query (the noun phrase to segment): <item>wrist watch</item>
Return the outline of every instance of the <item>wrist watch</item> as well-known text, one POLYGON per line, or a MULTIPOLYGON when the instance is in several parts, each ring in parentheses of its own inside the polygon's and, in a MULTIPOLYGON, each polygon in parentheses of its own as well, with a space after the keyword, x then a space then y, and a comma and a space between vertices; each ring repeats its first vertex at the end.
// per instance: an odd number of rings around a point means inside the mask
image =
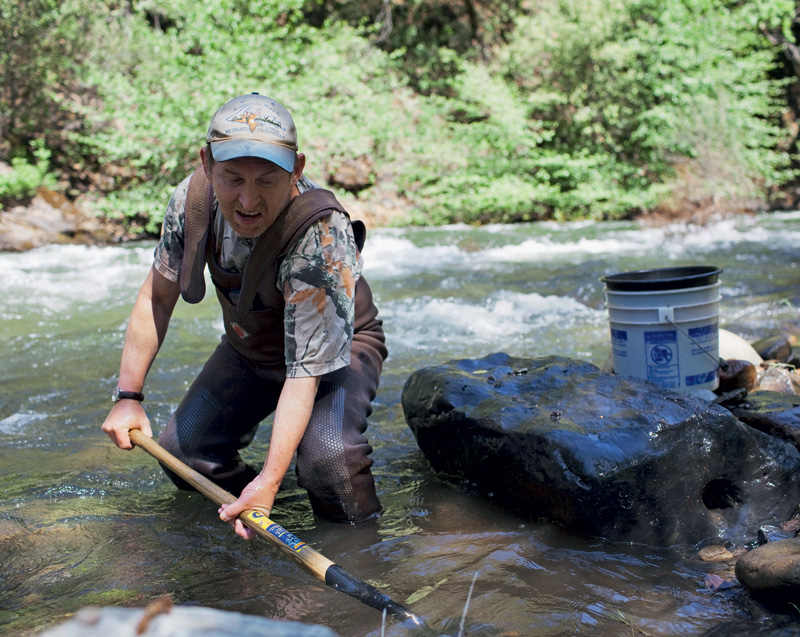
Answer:
POLYGON ((125 399, 135 400, 141 402, 144 400, 144 394, 139 392, 123 391, 117 386, 114 391, 112 395, 112 401, 115 403, 125 399))

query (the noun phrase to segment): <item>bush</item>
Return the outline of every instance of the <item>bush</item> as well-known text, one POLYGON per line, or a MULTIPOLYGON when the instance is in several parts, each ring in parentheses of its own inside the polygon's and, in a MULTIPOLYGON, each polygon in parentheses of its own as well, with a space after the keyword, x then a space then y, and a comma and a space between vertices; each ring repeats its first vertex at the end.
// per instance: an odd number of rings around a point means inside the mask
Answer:
POLYGON ((554 133, 545 145, 573 155, 577 151, 615 158, 606 176, 626 192, 649 191, 649 184, 671 179, 673 166, 688 159, 696 159, 706 171, 736 176, 729 184, 751 191, 788 179, 788 156, 780 150, 778 141, 782 138, 780 84, 769 79, 777 56, 758 29, 762 21, 788 20, 794 13, 793 3, 781 0, 735 4, 722 0, 679 0, 665 4, 656 0, 595 0, 572 6, 565 3, 540 3, 535 14, 521 21, 508 48, 501 53, 499 70, 519 88, 530 108, 530 117, 541 120, 554 133), (717 167, 707 163, 716 157, 717 167))
POLYGON ((11 170, 7 172, 0 172, 0 210, 7 206, 21 202, 33 196, 39 187, 45 187, 54 188, 56 179, 49 172, 49 166, 50 152, 40 143, 33 143, 33 153, 36 158, 36 163, 32 165, 25 158, 19 157, 11 158, 11 170))
POLYGON ((0 0, 0 158, 17 157, 29 162, 34 161, 29 142, 40 139, 48 148, 60 150, 53 162, 63 167, 71 160, 60 151, 66 147, 65 131, 78 128, 74 99, 88 99, 91 94, 80 81, 82 59, 89 44, 88 24, 97 4, 93 0, 0 0))
POLYGON ((326 3, 315 0, 132 0, 121 4, 110 0, 0 0, 1 141, 18 156, 14 189, 22 191, 37 180, 29 140, 38 139, 54 152, 49 165, 70 177, 73 194, 85 192, 82 203, 153 235, 157 232, 170 190, 195 167, 210 114, 228 98, 251 91, 272 95, 294 112, 302 149, 309 157, 308 174, 323 185, 343 158, 367 156, 374 165, 374 181, 390 185, 409 201, 409 221, 417 223, 517 221, 545 218, 618 218, 652 208, 679 190, 671 185, 687 174, 704 176, 694 184, 715 196, 751 196, 786 181, 789 155, 781 146, 782 83, 771 78, 777 54, 760 30, 788 35, 795 5, 787 0, 740 3, 727 0, 587 0, 583 3, 454 0, 387 3, 381 1, 326 3), (380 31, 387 24, 386 6, 393 14, 393 32, 380 31))

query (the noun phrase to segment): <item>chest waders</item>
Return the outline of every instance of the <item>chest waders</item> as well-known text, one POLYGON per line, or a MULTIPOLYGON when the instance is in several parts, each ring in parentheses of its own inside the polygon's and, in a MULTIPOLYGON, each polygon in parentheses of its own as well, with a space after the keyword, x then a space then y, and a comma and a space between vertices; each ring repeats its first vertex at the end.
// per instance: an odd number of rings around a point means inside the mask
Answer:
MULTIPOLYGON (((243 461, 239 452, 253 441, 260 422, 274 412, 286 375, 284 355, 284 298, 275 285, 282 258, 313 223, 336 210, 347 214, 329 190, 313 189, 293 199, 266 233, 257 239, 243 273, 226 273, 217 264, 214 248, 214 197, 201 167, 191 178, 186 201, 184 254, 180 278, 181 294, 190 304, 201 301, 205 293, 204 270, 207 265, 223 312, 225 334, 168 423, 159 441, 167 450, 188 465, 237 496, 258 472, 243 461)), ((387 350, 382 326, 367 282, 362 276, 356 284, 354 332, 350 365, 322 376, 309 424, 297 451, 296 470, 299 485, 307 490, 314 513, 327 520, 357 523, 380 511, 371 470, 371 447, 364 436, 387 350)), ((365 232, 362 222, 352 223, 359 250, 363 247, 365 232)), ((191 488, 166 468, 166 472, 180 488, 191 488)))

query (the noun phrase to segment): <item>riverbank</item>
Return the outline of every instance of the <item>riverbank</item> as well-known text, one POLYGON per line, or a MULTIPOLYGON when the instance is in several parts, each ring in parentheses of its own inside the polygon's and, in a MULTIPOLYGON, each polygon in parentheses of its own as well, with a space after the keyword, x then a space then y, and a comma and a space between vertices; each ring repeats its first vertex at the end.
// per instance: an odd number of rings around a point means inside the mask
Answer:
POLYGON ((29 204, 14 206, 7 210, 0 210, 0 252, 21 252, 51 244, 101 244, 119 242, 132 238, 122 225, 102 220, 87 214, 63 195, 51 190, 41 188, 29 204))
MULTIPOLYGON (((92 215, 60 193, 49 189, 41 188, 28 204, 14 206, 6 210, 0 210, 0 252, 21 252, 51 244, 107 245, 155 237, 144 233, 141 228, 127 224, 123 220, 103 219, 92 215)), ((760 200, 723 201, 712 197, 696 198, 687 197, 677 205, 667 206, 635 216, 634 220, 644 225, 659 226, 678 222, 704 226, 713 221, 741 214, 753 214, 766 210, 766 203, 760 200)), ((372 188, 369 196, 358 196, 347 193, 340 197, 342 203, 350 212, 353 218, 362 220, 370 228, 406 225, 413 203, 398 195, 395 189, 378 183, 372 188)))
MULTIPOLYGON (((129 225, 124 220, 104 219, 92 215, 60 193, 41 187, 29 203, 0 210, 0 252, 21 252, 51 244, 65 244, 104 245, 156 237, 146 233, 139 227, 129 225)), ((340 199, 353 218, 362 220, 370 228, 402 225, 411 205, 391 189, 380 185, 374 188, 375 192, 367 199, 347 194, 340 199)))

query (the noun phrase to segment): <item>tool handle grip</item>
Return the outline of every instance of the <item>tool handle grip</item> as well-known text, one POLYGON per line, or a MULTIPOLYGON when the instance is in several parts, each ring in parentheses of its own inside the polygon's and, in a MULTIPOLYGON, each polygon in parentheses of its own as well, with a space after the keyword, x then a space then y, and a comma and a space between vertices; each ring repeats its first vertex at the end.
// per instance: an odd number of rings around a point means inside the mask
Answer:
MULTIPOLYGON (((238 518, 258 535, 273 544, 303 566, 317 578, 324 582, 328 568, 335 564, 259 511, 249 509, 242 512, 238 518)), ((194 488, 216 504, 230 504, 236 501, 236 497, 196 471, 192 469, 138 429, 131 429, 129 433, 131 441, 181 478, 194 488)))

